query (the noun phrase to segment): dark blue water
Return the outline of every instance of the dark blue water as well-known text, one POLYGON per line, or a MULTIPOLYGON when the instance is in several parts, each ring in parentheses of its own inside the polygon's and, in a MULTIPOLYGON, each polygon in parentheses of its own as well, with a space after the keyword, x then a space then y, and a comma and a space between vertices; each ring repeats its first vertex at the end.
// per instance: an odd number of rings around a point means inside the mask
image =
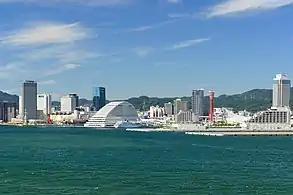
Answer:
POLYGON ((0 194, 21 195, 25 194, 34 195, 89 195, 93 194, 106 195, 162 195, 195 194, 200 195, 213 194, 217 195, 260 194, 293 195, 293 142, 292 137, 209 137, 186 135, 179 133, 155 133, 112 131, 102 131, 72 128, 40 128, 0 127, 0 194))

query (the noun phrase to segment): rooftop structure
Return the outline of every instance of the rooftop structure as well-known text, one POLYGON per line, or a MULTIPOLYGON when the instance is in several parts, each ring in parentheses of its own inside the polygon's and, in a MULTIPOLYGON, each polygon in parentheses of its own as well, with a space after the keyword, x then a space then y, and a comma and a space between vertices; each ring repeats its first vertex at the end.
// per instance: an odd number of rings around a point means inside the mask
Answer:
POLYGON ((105 128, 105 127, 109 128, 113 128, 115 124, 119 121, 126 121, 124 120, 131 121, 137 121, 138 119, 138 114, 136 110, 133 105, 126 101, 118 101, 116 102, 111 102, 106 105, 97 112, 94 116, 90 118, 86 124, 83 126, 87 127, 100 128, 105 128))

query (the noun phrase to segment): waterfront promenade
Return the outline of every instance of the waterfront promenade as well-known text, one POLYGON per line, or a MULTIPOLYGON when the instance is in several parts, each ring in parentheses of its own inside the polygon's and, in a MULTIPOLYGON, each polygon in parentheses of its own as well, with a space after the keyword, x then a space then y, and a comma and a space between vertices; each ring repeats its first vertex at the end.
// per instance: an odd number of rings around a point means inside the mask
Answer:
POLYGON ((231 132, 225 131, 227 132, 186 132, 186 134, 190 135, 194 135, 211 136, 293 136, 293 131, 271 131, 273 132, 267 131, 245 131, 231 132))

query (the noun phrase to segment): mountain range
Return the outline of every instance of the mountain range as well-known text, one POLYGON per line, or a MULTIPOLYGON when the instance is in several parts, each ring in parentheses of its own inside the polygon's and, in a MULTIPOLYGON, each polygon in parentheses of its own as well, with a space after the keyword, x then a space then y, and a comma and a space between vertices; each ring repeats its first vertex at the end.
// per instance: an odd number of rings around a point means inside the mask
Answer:
MULTIPOLYGON (((272 89, 254 89, 240 94, 230 95, 221 95, 215 98, 215 107, 228 107, 232 108, 236 111, 243 110, 254 112, 266 109, 271 106, 272 98, 272 89)), ((175 99, 180 98, 183 100, 188 101, 190 108, 191 106, 191 97, 162 97, 164 98, 154 97, 141 96, 139 97, 133 97, 126 100, 131 103, 138 109, 142 111, 147 110, 150 106, 155 105, 163 106, 164 103, 173 102, 175 99)), ((0 101, 18 102, 18 95, 13 95, 0 91, 0 101)), ((206 113, 208 111, 209 103, 209 97, 205 95, 204 102, 204 109, 206 113)), ((85 99, 80 99, 79 101, 80 105, 90 105, 93 101, 85 99)), ((60 102, 57 101, 53 101, 53 106, 60 106, 60 102)), ((293 97, 293 88, 291 88, 291 97, 293 97)), ((290 101, 291 108, 293 106, 293 102, 290 101)))

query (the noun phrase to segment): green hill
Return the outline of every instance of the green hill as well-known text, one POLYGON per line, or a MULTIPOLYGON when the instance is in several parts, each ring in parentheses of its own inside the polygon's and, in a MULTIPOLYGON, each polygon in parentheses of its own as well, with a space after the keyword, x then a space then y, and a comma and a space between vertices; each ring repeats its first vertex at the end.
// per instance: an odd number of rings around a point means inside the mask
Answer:
MULTIPOLYGON (((272 98, 272 89, 254 89, 240 94, 230 95, 221 95, 215 98, 215 107, 229 107, 234 108, 235 111, 244 110, 255 112, 269 108, 271 106, 272 98)), ((147 110, 150 106, 154 105, 164 106, 164 103, 173 102, 175 99, 180 98, 184 100, 189 102, 189 107, 191 107, 191 97, 173 97, 163 98, 153 97, 142 96, 138 97, 132 97, 127 100, 134 105, 138 109, 142 111, 147 110)), ((0 101, 7 101, 14 102, 18 103, 18 96, 5 93, 0 91, 0 101)), ((204 100, 204 105, 205 111, 207 114, 209 105, 209 99, 207 95, 204 100)), ((90 101, 92 100, 80 99, 80 105, 89 105, 93 102, 90 101)), ((60 102, 54 100, 53 105, 56 106, 60 106, 60 102)), ((293 97, 293 88, 291 88, 291 97, 293 97)), ((293 107, 293 101, 290 102, 291 107, 293 107)))
MULTIPOLYGON (((229 95, 221 95, 215 98, 215 107, 229 107, 234 108, 235 111, 244 110, 251 111, 253 112, 266 109, 271 106, 272 98, 272 90, 266 89, 254 89, 241 94, 229 95)), ((152 105, 157 105, 162 106, 165 104, 163 103, 172 102, 179 97, 169 98, 162 98, 142 96, 141 97, 128 99, 129 102, 133 104, 136 108, 142 110, 146 110, 143 108, 148 108, 152 105)), ((207 114, 209 105, 209 98, 207 95, 204 100, 204 109, 207 114)), ((182 97, 181 99, 189 102, 189 106, 191 107, 191 97, 182 97)), ((293 94, 293 90, 291 90, 291 97, 293 94)))

